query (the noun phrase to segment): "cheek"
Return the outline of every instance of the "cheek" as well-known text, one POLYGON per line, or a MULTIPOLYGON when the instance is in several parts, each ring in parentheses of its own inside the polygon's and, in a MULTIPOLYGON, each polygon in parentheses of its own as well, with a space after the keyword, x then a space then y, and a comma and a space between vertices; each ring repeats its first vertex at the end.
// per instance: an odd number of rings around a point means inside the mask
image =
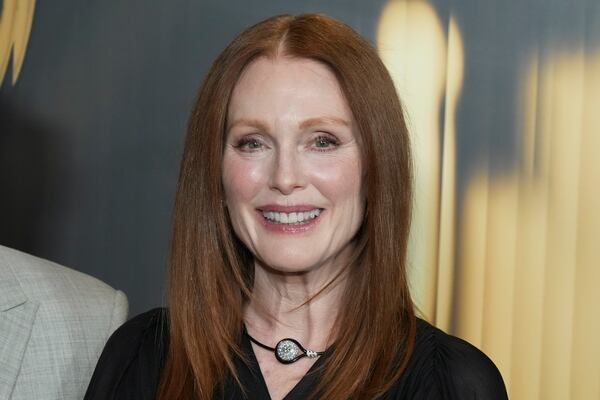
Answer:
POLYGON ((233 156, 229 157, 225 155, 223 163, 223 184, 227 205, 230 209, 238 209, 253 198, 260 190, 264 180, 264 174, 260 165, 254 164, 233 156))
POLYGON ((362 187, 362 175, 360 166, 355 157, 350 157, 346 158, 333 160, 316 168, 313 173, 315 181, 324 195, 334 201, 351 202, 353 206, 359 206, 362 201, 363 194, 362 187))

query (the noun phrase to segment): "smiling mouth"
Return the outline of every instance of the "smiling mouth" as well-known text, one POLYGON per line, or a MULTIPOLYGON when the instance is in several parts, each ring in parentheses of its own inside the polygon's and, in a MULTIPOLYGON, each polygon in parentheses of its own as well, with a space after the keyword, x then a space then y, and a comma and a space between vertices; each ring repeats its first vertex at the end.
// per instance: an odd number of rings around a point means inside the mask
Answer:
POLYGON ((317 208, 308 211, 300 212, 293 212, 287 213, 283 212, 271 211, 259 210, 266 221, 270 223, 276 224, 299 225, 307 224, 319 216, 324 209, 317 208))

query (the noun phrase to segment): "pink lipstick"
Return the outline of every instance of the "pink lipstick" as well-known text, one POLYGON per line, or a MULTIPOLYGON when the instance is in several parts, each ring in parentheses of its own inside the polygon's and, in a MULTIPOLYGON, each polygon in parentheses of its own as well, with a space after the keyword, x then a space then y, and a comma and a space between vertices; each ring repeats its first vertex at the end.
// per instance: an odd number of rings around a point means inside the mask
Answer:
POLYGON ((271 232, 294 234, 306 232, 316 226, 325 210, 316 206, 307 204, 287 205, 270 204, 259 207, 256 211, 256 216, 264 227, 271 232))

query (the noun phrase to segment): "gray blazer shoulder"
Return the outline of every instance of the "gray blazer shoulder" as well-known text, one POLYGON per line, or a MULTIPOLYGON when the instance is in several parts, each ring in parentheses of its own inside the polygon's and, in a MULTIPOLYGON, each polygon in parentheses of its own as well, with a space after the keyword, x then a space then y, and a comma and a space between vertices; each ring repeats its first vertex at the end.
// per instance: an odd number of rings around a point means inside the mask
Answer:
POLYGON ((97 279, 66 267, 15 250, 0 246, 0 399, 82 399, 96 363, 106 341, 112 332, 126 320, 128 309, 126 296, 97 279))

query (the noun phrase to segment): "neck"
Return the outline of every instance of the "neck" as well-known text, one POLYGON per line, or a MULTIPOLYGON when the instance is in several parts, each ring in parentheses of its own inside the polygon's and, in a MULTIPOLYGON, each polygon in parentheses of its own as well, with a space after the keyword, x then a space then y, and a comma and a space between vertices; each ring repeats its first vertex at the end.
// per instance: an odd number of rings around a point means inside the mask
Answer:
POLYGON ((345 284, 345 278, 344 274, 320 294, 307 303, 307 302, 333 279, 334 274, 324 272, 333 269, 323 268, 303 273, 278 273, 256 263, 253 293, 253 297, 245 307, 245 320, 249 333, 258 340, 272 347, 280 340, 287 337, 297 339, 304 347, 316 350, 323 350, 330 344, 335 335, 335 322, 345 284))

